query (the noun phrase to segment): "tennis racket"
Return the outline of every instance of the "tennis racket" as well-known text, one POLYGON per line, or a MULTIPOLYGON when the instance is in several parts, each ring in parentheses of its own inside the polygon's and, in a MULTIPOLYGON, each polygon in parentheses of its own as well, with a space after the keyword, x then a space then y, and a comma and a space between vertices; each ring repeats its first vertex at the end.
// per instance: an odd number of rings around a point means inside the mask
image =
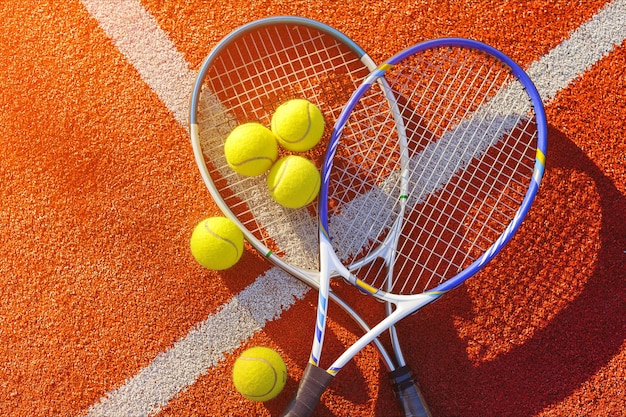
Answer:
POLYGON ((433 302, 481 270, 513 236, 531 206, 543 176, 547 139, 546 119, 540 96, 527 74, 505 54, 485 44, 465 39, 438 39, 413 46, 395 55, 366 78, 345 106, 334 127, 322 169, 322 186, 319 199, 320 283, 314 339, 310 359, 297 391, 282 416, 302 417, 311 415, 323 392, 343 366, 378 335, 408 315, 433 302), (327 369, 320 366, 326 323, 330 280, 338 274, 360 291, 394 305, 393 311, 345 351, 327 369), (384 78, 396 101, 391 102, 382 82, 384 78))
MULTIPOLYGON (((272 112, 282 103, 292 98, 304 98, 316 104, 324 113, 327 123, 333 124, 349 97, 376 66, 370 57, 350 39, 336 30, 316 21, 295 17, 273 17, 252 22, 236 30, 219 42, 202 64, 192 94, 190 114, 190 133, 196 161, 205 184, 224 215, 237 223, 252 246, 276 265, 315 289, 319 288, 318 233, 318 217, 315 205, 296 210, 284 208, 273 201, 268 193, 264 177, 242 177, 229 168, 223 153, 224 140, 237 125, 254 120, 269 127, 272 112)), ((427 415, 412 373, 406 363, 394 331, 391 335, 395 361, 377 338, 374 342, 389 370, 393 387, 406 416, 420 416, 427 415)), ((369 331, 368 325, 349 305, 331 291, 327 297, 341 307, 365 332, 369 331)), ((318 146, 305 155, 321 166, 330 133, 326 133, 318 146)))

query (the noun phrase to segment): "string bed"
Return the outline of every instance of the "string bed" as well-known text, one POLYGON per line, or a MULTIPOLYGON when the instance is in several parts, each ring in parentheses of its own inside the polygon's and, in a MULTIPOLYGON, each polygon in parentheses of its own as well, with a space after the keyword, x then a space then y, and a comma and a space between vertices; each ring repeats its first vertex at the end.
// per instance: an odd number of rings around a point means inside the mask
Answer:
POLYGON ((330 174, 328 193, 329 231, 333 246, 340 259, 363 264, 378 257, 385 257, 393 266, 393 282, 388 282, 385 262, 381 259, 364 266, 354 274, 373 287, 400 294, 416 294, 431 288, 455 276, 475 261, 492 246, 515 216, 524 198, 533 174, 538 136, 534 110, 530 99, 507 65, 492 56, 477 50, 460 47, 434 48, 408 57, 386 72, 385 79, 396 101, 390 102, 381 83, 376 83, 366 92, 351 113, 343 130, 330 174))
MULTIPOLYGON (((295 24, 268 25, 242 34, 220 50, 206 73, 198 107, 199 136, 206 165, 214 184, 226 205, 239 220, 264 246, 290 264, 305 269, 318 270, 317 208, 315 204, 299 210, 283 208, 270 198, 265 182, 265 177, 242 177, 228 167, 223 152, 223 145, 228 134, 239 124, 254 121, 269 126, 273 111, 281 104, 293 98, 304 98, 315 104, 322 110, 328 126, 332 126, 343 105, 369 71, 356 53, 335 37, 311 27, 295 24)), ((330 133, 329 127, 319 145, 304 155, 320 167, 330 133)), ((287 153, 282 149, 279 158, 287 153)))

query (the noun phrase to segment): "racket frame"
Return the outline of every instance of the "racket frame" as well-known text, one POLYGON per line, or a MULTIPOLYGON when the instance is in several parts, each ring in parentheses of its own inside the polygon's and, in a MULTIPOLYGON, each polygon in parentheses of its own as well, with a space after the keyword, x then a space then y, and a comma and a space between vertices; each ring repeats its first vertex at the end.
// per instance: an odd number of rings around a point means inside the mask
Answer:
MULTIPOLYGON (((337 40, 354 52, 369 72, 378 67, 363 49, 343 33, 318 21, 294 16, 275 16, 254 21, 239 27, 221 40, 203 61, 194 84, 190 101, 189 130, 195 161, 204 182, 215 203, 221 212, 238 226, 251 246, 273 264, 317 291, 320 291, 320 272, 299 267, 284 261, 263 243, 241 222, 225 201, 212 178, 206 163, 200 140, 200 128, 196 112, 200 103, 204 81, 213 63, 220 55, 222 51, 238 39, 253 31, 277 25, 295 25, 309 27, 329 35, 337 40)), ((396 394, 406 416, 430 416, 413 375, 404 358, 394 327, 392 325, 390 332, 395 361, 391 357, 378 338, 373 340, 388 371, 396 394)), ((328 290, 325 296, 345 311, 366 334, 371 328, 352 307, 332 291, 328 290)), ((390 304, 385 307, 390 312, 390 304)))
MULTIPOLYGON (((417 44, 400 52, 373 71, 351 97, 339 116, 334 128, 322 168, 322 181, 318 211, 320 219, 319 229, 321 276, 314 341, 307 371, 311 376, 308 381, 303 377, 295 397, 284 412, 282 416, 309 416, 326 387, 341 368, 365 346, 398 321, 440 298, 445 293, 457 287, 484 267, 511 239, 527 214, 538 191, 544 172, 547 143, 547 122, 541 98, 531 79, 519 65, 501 51, 478 41, 459 38, 442 38, 417 44), (480 50, 498 59, 510 68, 512 74, 523 86, 534 109, 537 134, 537 146, 534 167, 526 193, 514 216, 501 234, 486 251, 458 274, 433 288, 418 294, 396 294, 374 287, 359 279, 339 259, 333 248, 329 231, 329 185, 334 159, 345 125, 358 102, 374 84, 384 78, 387 71, 408 57, 426 50, 442 47, 456 47, 480 50), (319 366, 325 332, 330 281, 335 275, 339 275, 363 292, 396 306, 391 313, 345 351, 325 370, 319 366), (315 386, 316 397, 304 393, 315 386)), ((397 241, 405 209, 404 202, 400 214, 385 241, 397 241)), ((396 251, 395 247, 386 250, 383 245, 366 259, 361 260, 359 264, 365 264, 379 257, 389 259, 389 250, 396 251)), ((399 131, 399 139, 404 134, 399 131)))

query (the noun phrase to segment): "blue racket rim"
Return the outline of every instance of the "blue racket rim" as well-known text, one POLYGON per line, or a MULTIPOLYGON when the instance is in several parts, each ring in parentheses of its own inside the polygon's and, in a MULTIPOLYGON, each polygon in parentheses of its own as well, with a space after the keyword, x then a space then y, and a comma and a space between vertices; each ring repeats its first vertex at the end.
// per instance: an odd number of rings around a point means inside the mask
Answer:
POLYGON ((498 59, 511 69, 511 73, 522 85, 530 98, 534 111, 537 130, 537 149, 533 174, 528 188, 519 208, 513 218, 499 238, 479 257, 466 268, 452 278, 448 279, 426 293, 444 293, 458 286, 477 272, 496 256, 499 252, 511 239, 528 213, 538 191, 545 169, 545 157, 547 150, 547 121, 541 97, 536 87, 526 72, 515 61, 499 50, 487 44, 474 40, 462 38, 441 38, 423 42, 412 46, 398 53, 381 65, 369 75, 353 94, 342 110, 333 129, 322 167, 321 177, 322 181, 318 205, 320 229, 320 239, 332 240, 329 231, 329 209, 328 205, 330 176, 336 151, 341 139, 342 131, 351 113, 359 101, 378 79, 385 76, 387 70, 408 57, 426 50, 447 47, 458 47, 481 51, 498 59))

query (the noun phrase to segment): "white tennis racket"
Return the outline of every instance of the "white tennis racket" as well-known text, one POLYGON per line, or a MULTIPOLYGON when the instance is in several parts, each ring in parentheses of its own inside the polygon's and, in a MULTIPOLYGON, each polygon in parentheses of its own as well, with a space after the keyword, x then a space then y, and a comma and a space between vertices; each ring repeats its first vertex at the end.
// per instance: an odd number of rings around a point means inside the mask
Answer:
MULTIPOLYGON (((272 113, 281 103, 294 98, 304 98, 314 103, 323 111, 327 124, 332 125, 339 115, 343 106, 359 85, 376 66, 370 57, 356 44, 340 32, 316 21, 294 17, 273 17, 252 22, 232 32, 215 47, 203 63, 193 90, 190 114, 190 133, 196 161, 204 181, 216 203, 224 214, 237 223, 250 243, 273 263, 315 289, 319 288, 318 235, 318 217, 315 205, 297 210, 283 208, 272 200, 267 190, 264 177, 243 177, 231 170, 224 157, 223 144, 229 132, 241 123, 255 121, 269 126, 272 113)), ((427 410, 401 351, 396 335, 392 331, 393 360, 378 339, 373 340, 389 370, 395 392, 406 416, 428 416, 427 410)), ((337 304, 366 332, 371 329, 351 307, 332 292, 328 291, 326 296, 337 304)), ((319 145, 306 155, 320 166, 330 135, 328 131, 319 145)))
POLYGON ((322 394, 339 370, 365 346, 395 323, 441 297, 483 268, 513 236, 530 207, 543 176, 547 137, 546 119, 540 97, 531 80, 519 66, 501 52, 482 43, 461 39, 440 39, 419 44, 397 54, 373 72, 355 92, 338 118, 330 140, 322 171, 322 187, 319 200, 321 277, 313 346, 309 363, 294 397, 282 416, 302 417, 311 415, 322 394), (392 312, 344 352, 327 368, 320 365, 326 326, 330 281, 337 273, 359 290, 395 306, 392 312), (397 99, 392 102, 381 80, 385 80, 397 99))

